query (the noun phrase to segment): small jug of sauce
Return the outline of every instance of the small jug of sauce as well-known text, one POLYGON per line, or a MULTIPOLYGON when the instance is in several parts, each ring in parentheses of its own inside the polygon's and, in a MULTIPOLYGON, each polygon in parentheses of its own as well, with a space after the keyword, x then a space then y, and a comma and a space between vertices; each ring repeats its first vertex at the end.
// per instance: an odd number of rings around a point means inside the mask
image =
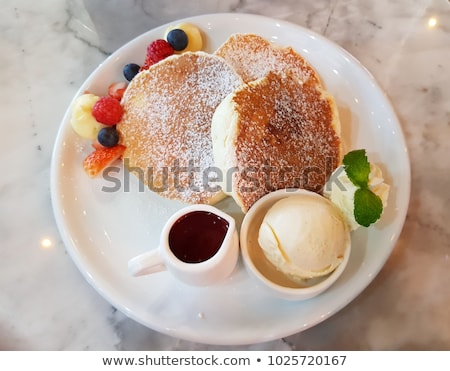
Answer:
POLYGON ((167 270, 180 280, 190 285, 199 286, 206 286, 214 284, 228 277, 234 269, 237 263, 239 252, 239 241, 234 218, 211 205, 190 205, 180 210, 170 217, 163 228, 160 238, 159 247, 132 258, 128 263, 129 272, 134 276, 145 275, 167 270))

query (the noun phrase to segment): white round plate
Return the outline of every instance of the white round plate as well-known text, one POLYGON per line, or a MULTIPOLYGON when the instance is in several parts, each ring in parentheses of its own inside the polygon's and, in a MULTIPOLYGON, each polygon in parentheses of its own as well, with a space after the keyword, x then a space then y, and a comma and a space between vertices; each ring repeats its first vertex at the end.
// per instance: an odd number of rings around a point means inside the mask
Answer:
MULTIPOLYGON (((70 127, 70 107, 63 120, 56 141, 52 160, 51 189, 54 212, 61 235, 69 253, 84 276, 106 300, 133 319, 157 331, 186 340, 211 344, 236 345, 263 342, 294 334, 322 322, 352 301, 375 277, 391 254, 404 223, 409 200, 410 186, 410 169, 408 155, 400 125, 390 104, 369 72, 356 60, 344 50, 321 36, 299 26, 278 20, 247 14, 212 14, 181 20, 197 25, 205 34, 205 51, 212 52, 233 33, 256 33, 279 45, 291 46, 304 56, 319 73, 326 87, 335 97, 341 115, 343 133, 348 149, 365 148, 370 160, 379 164, 392 187, 388 205, 379 223, 371 228, 357 230, 352 237, 352 251, 349 263, 343 275, 328 291, 308 301, 290 302, 270 296, 249 277, 241 263, 227 281, 217 286, 204 288, 193 288, 177 282, 166 272, 138 278, 129 276, 126 265, 130 258, 156 246, 161 228, 170 215, 184 205, 164 199, 141 186, 135 177, 125 172, 121 166, 104 178, 92 179, 87 177, 81 165, 84 158, 92 149, 89 142, 78 137, 70 127)), ((87 90, 98 95, 105 95, 110 82, 123 80, 122 69, 125 64, 132 62, 143 64, 147 44, 155 39, 163 37, 167 24, 140 36, 116 51, 97 68, 81 87, 78 94, 87 90)), ((240 225, 242 217, 231 198, 218 204, 222 209, 231 213, 240 225)))

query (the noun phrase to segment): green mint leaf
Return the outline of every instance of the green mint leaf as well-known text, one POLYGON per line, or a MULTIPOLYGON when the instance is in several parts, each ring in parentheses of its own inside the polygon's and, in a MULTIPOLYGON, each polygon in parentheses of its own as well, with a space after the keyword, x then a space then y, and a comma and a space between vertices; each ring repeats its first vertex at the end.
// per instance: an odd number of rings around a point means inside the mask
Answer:
POLYGON ((375 223, 381 216, 383 209, 383 205, 380 197, 367 188, 360 188, 355 191, 354 198, 354 213, 355 219, 357 223, 365 227, 367 227, 371 224, 375 223))
POLYGON ((368 184, 370 169, 370 164, 367 158, 365 149, 360 149, 349 152, 344 156, 343 161, 344 166, 347 176, 351 180, 353 184, 361 188, 367 188, 368 184))

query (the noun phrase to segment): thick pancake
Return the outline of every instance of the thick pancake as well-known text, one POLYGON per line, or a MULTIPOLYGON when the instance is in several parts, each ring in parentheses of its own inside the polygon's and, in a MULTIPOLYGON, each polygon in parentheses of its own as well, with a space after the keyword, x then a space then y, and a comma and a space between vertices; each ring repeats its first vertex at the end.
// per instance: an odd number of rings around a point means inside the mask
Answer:
POLYGON ((260 197, 271 191, 283 188, 302 188, 319 192, 334 169, 340 164, 341 158, 340 124, 337 109, 331 96, 313 81, 299 82, 295 74, 285 74, 281 76, 270 71, 267 76, 243 86, 227 96, 217 108, 213 118, 212 131, 214 157, 216 164, 226 176, 222 186, 225 192, 231 195, 245 213, 260 197))
POLYGON ((123 156, 124 164, 152 190, 167 198, 179 200, 186 203, 215 203, 225 196, 215 182, 207 182, 215 176, 212 151, 211 124, 214 111, 223 98, 243 83, 240 76, 220 57, 200 52, 191 52, 170 57, 154 65, 148 70, 137 75, 129 85, 121 101, 125 112, 122 121, 117 126, 122 142, 127 148, 123 156))
POLYGON ((259 35, 251 34, 233 34, 216 50, 215 54, 225 59, 241 76, 246 83, 262 78, 269 72, 274 72, 280 74, 290 71, 297 76, 298 79, 303 82, 309 81, 320 85, 320 79, 317 73, 304 58, 290 47, 281 47, 271 43, 259 35))

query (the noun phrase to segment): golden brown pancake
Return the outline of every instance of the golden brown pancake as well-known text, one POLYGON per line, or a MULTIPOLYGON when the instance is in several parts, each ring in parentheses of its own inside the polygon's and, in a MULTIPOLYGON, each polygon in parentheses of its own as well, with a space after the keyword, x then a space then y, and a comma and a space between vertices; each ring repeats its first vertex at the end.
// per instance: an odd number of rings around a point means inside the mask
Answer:
POLYGON ((179 200, 186 203, 215 203, 224 197, 224 193, 214 183, 209 181, 217 174, 211 169, 214 165, 212 152, 211 123, 214 111, 224 97, 243 83, 240 76, 220 57, 200 52, 189 52, 179 55, 170 57, 154 65, 149 69, 138 74, 130 83, 121 101, 124 111, 123 119, 117 126, 123 144, 127 147, 123 157, 125 165, 152 190, 167 198, 179 200))
POLYGON ((213 149, 216 165, 221 168, 226 177, 223 186, 224 191, 231 195, 245 213, 260 198, 271 191, 284 188, 302 188, 318 192, 322 189, 326 181, 341 160, 340 124, 337 109, 331 96, 312 79, 302 83, 294 73, 287 73, 282 76, 270 71, 266 76, 241 87, 226 97, 219 106, 214 114, 212 127, 213 149))
POLYGON ((297 76, 300 81, 304 82, 309 81, 320 85, 320 79, 317 73, 304 58, 290 47, 281 47, 271 43, 259 35, 251 34, 233 34, 216 50, 215 54, 225 59, 241 76, 246 83, 264 77, 270 72, 274 72, 280 74, 290 71, 297 76))

